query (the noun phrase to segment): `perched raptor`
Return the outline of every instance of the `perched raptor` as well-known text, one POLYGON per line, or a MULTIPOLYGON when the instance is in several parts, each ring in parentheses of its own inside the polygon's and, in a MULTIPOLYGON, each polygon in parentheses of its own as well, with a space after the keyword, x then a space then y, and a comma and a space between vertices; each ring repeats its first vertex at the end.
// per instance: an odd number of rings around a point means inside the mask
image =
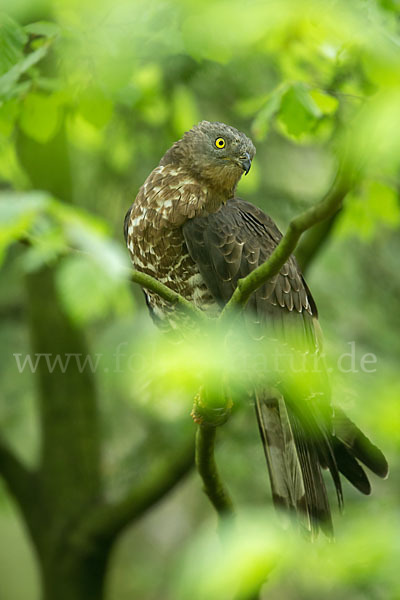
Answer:
MULTIPOLYGON (((282 235, 273 220, 258 208, 236 197, 235 189, 243 173, 248 174, 256 149, 248 137, 234 128, 223 123, 203 121, 190 130, 165 153, 159 164, 148 176, 125 218, 124 234, 134 268, 154 277, 212 316, 217 314, 230 298, 238 281, 268 259, 282 235)), ((295 513, 303 526, 314 535, 320 527, 329 535, 332 530, 330 509, 321 469, 329 469, 341 504, 342 494, 339 472, 343 474, 357 489, 366 494, 370 494, 370 484, 361 463, 381 477, 385 477, 388 469, 384 456, 344 414, 341 410, 332 408, 328 390, 315 390, 299 404, 282 385, 278 390, 254 391, 257 418, 268 466, 274 503, 295 513)), ((319 353, 319 341, 316 305, 293 255, 277 275, 253 294, 246 310, 262 328, 265 323, 283 339, 294 327, 312 352, 319 353)), ((151 291, 145 290, 146 300, 153 319, 161 326, 179 327, 179 313, 167 302, 151 291)))

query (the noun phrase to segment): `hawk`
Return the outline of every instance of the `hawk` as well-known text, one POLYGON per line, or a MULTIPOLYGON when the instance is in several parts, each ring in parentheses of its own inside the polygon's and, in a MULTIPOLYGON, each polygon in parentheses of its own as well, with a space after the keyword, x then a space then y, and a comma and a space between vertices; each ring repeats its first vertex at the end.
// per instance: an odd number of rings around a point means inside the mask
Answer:
MULTIPOLYGON (((238 281, 268 259, 282 236, 274 221, 260 209, 236 196, 235 191, 241 176, 249 172, 256 151, 252 141, 243 133, 223 123, 203 121, 187 132, 167 151, 141 187, 134 202, 125 217, 124 234, 134 268, 155 278, 213 317, 217 316, 232 295, 238 281)), ((370 494, 370 482, 360 462, 381 477, 387 476, 388 466, 384 456, 340 409, 332 407, 327 389, 317 391, 300 403, 294 401, 282 385, 280 390, 254 391, 257 418, 267 462, 274 504, 294 512, 302 526, 314 535, 320 528, 330 536, 332 532, 332 519, 322 469, 330 469, 340 504, 342 503, 341 472, 361 493, 370 494)), ((313 352, 319 353, 318 315, 316 305, 294 257, 292 255, 277 275, 253 294, 246 308, 261 328, 266 323, 271 331, 284 338, 294 328, 313 352)), ((180 311, 152 291, 144 290, 151 316, 160 327, 179 328, 180 311)))

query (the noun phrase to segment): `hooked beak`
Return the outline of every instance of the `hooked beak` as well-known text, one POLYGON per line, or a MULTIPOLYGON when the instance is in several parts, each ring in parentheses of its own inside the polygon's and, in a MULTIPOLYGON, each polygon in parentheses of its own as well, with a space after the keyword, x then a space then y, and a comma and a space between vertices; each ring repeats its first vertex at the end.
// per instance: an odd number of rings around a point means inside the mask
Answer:
POLYGON ((251 167, 251 158, 249 153, 245 152, 239 159, 239 163, 245 172, 245 175, 247 175, 251 167))

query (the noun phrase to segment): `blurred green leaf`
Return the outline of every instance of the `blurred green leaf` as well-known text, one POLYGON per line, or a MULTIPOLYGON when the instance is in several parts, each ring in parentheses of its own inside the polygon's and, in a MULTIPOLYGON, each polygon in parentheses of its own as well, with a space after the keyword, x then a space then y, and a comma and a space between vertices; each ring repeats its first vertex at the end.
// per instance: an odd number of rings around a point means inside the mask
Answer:
POLYGON ((332 115, 338 109, 339 103, 338 99, 330 94, 323 91, 316 89, 310 90, 310 96, 320 110, 324 115, 332 115))
POLYGON ((20 116, 19 123, 21 128, 28 136, 41 143, 49 141, 55 134, 58 128, 60 121, 60 109, 58 96, 54 95, 47 95, 40 93, 30 92, 26 97, 22 105, 22 110, 20 116))
POLYGON ((12 243, 21 237, 27 237, 32 247, 29 260, 28 269, 38 268, 43 263, 62 253, 69 253, 76 249, 84 251, 114 281, 126 281, 129 270, 129 260, 126 253, 118 244, 108 237, 109 229, 104 220, 94 216, 79 208, 67 205, 54 199, 48 194, 44 192, 32 192, 21 194, 11 192, 0 194, 0 240, 3 251, 12 243))
POLYGON ((23 28, 5 13, 0 13, 0 46, 1 50, 0 55, 0 75, 3 75, 17 63, 23 59, 23 50, 28 38, 23 28))
POLYGON ((0 77, 0 101, 2 98, 7 99, 16 95, 20 90, 16 85, 20 77, 29 70, 32 66, 36 64, 47 54, 50 44, 46 42, 33 52, 21 60, 0 77))
POLYGON ((113 240, 98 233, 95 228, 89 227, 83 223, 76 224, 67 226, 68 237, 74 245, 91 255, 96 262, 107 272, 111 278, 117 280, 121 279, 126 280, 130 267, 129 258, 123 248, 113 240))
POLYGON ((97 88, 89 88, 83 92, 79 99, 79 110, 81 114, 86 120, 97 128, 102 128, 110 121, 113 109, 113 104, 111 100, 105 97, 101 90, 97 88))
POLYGON ((89 256, 75 254, 65 257, 57 271, 56 280, 61 300, 71 317, 79 324, 84 324, 104 317, 111 311, 125 310, 132 305, 127 288, 119 282, 117 283, 107 270, 100 265, 98 261, 89 256))
POLYGON ((175 132, 179 135, 184 131, 190 129, 193 125, 201 120, 195 101, 195 99, 188 89, 184 86, 178 86, 174 89, 173 98, 173 124, 175 132))
POLYGON ((21 268, 22 272, 32 272, 39 269, 45 265, 53 265, 58 257, 69 250, 65 233, 62 227, 59 223, 55 223, 50 217, 47 211, 41 211, 32 223, 28 232, 28 238, 31 244, 20 258, 21 268))
POLYGON ((340 217, 337 227, 338 234, 342 236, 348 236, 355 235, 365 240, 371 240, 382 225, 392 228, 397 228, 400 224, 400 208, 398 198, 398 192, 391 186, 379 181, 367 181, 357 195, 350 194, 345 203, 345 208, 340 217))
POLYGON ((264 105, 255 118, 252 124, 252 131, 256 139, 260 140, 265 137, 269 129, 271 121, 274 116, 280 109, 283 95, 285 91, 285 86, 280 86, 270 93, 264 105))
MULTIPOLYGON (((396 493, 399 485, 398 355, 400 350, 398 304, 400 285, 396 260, 400 252, 397 189, 400 165, 400 71, 398 1, 380 0, 282 0, 278 2, 211 0, 60 1, 52 4, 39 0, 9 0, 6 8, 21 24, 4 17, 0 22, 0 188, 30 189, 31 184, 18 161, 29 144, 52 185, 60 171, 71 173, 74 204, 67 205, 44 194, 37 206, 31 193, 1 192, 6 204, 0 204, 0 245, 3 251, 21 237, 30 242, 11 251, 1 270, 1 309, 8 317, 2 329, 0 363, 6 413, 26 399, 17 421, 24 422, 15 445, 33 462, 22 431, 35 428, 31 379, 16 378, 10 348, 28 349, 21 273, 50 264, 58 271, 57 288, 64 306, 94 347, 108 355, 109 376, 95 372, 103 433, 115 430, 103 453, 109 498, 116 499, 136 482, 136 473, 147 466, 144 454, 153 458, 176 439, 183 422, 190 428, 191 399, 205 379, 217 398, 223 380, 229 380, 236 412, 220 433, 217 461, 238 507, 238 528, 226 532, 226 545, 217 538, 213 520, 205 542, 198 544, 196 531, 204 531, 205 502, 195 478, 120 541, 108 578, 110 600, 200 598, 249 598, 269 570, 263 596, 288 600, 383 599, 399 597, 396 493), (390 457, 391 473, 388 481, 374 481, 372 498, 360 497, 347 486, 345 515, 334 515, 336 544, 321 539, 312 545, 283 532, 266 506, 271 500, 252 408, 247 406, 249 384, 264 385, 273 374, 264 366, 273 349, 261 343, 255 350, 245 333, 232 343, 219 337, 214 328, 179 343, 152 327, 140 289, 132 288, 139 300, 137 315, 132 312, 129 261, 121 233, 123 216, 142 183, 168 147, 201 118, 227 122, 257 139, 257 153, 249 176, 242 179, 238 192, 273 216, 283 231, 292 216, 324 195, 339 161, 349 155, 362 180, 338 218, 337 234, 327 243, 307 278, 319 306, 332 371, 333 397, 390 457), (357 373, 342 373, 336 366, 351 339, 357 341, 357 373), (376 355, 376 373, 364 373, 360 366, 363 355, 376 355), (20 136, 14 125, 21 115, 28 134, 20 136), (175 582, 170 582, 174 560, 177 566, 175 582), (30 23, 33 16, 55 21, 30 23), (258 499, 263 509, 253 511, 258 499)), ((288 377, 293 396, 319 384, 312 375, 288 377)), ((293 356, 285 356, 282 366, 287 368, 293 356)), ((24 600, 34 591, 20 590, 24 600)))
POLYGON ((59 35, 61 30, 58 24, 53 22, 45 21, 39 21, 32 23, 30 23, 23 28, 27 33, 47 37, 51 37, 59 35))
POLYGON ((6 137, 9 137, 13 131, 14 125, 20 110, 20 105, 16 102, 11 100, 0 105, 0 134, 6 137))
POLYGON ((50 200, 49 196, 45 193, 39 192, 32 192, 25 194, 20 194, 4 192, 0 194, 0 264, 3 259, 6 250, 10 244, 27 235, 38 214, 49 206, 50 200))
POLYGON ((210 598, 217 598, 221 600, 229 600, 233 598, 243 600, 254 597, 267 576, 272 575, 276 564, 284 552, 284 543, 296 543, 290 534, 284 536, 278 531, 276 518, 268 511, 258 511, 245 511, 245 513, 235 527, 227 520, 222 530, 223 534, 220 541, 209 526, 205 527, 188 545, 181 557, 181 563, 175 574, 175 598, 183 600, 189 595, 195 600, 206 600, 210 598), (191 585, 196 578, 196 586, 191 585))
POLYGON ((299 138, 303 135, 311 130, 322 116, 322 112, 312 97, 309 90, 305 84, 300 82, 296 82, 288 88, 282 97, 278 119, 282 125, 284 130, 290 137, 299 138))

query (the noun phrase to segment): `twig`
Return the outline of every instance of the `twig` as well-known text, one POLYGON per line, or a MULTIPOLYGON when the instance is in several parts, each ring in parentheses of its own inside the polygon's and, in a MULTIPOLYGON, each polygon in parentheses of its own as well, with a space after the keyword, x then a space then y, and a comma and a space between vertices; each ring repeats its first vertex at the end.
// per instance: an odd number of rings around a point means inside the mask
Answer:
POLYGON ((288 229, 271 255, 268 260, 254 270, 244 278, 238 280, 237 286, 231 298, 222 311, 220 319, 224 323, 226 318, 245 305, 252 294, 272 277, 277 274, 293 252, 303 232, 320 222, 332 216, 339 208, 344 197, 350 189, 350 182, 347 176, 340 174, 336 182, 323 200, 296 217, 290 223, 288 229))
POLYGON ((207 319, 206 315, 191 302, 156 279, 146 274, 136 270, 130 271, 132 281, 149 290, 157 294, 165 300, 173 304, 181 307, 193 316, 202 320, 207 319))
POLYGON ((196 465, 204 485, 204 490, 219 515, 225 517, 233 514, 233 505, 228 493, 224 487, 218 472, 214 456, 214 451, 216 432, 216 426, 205 424, 199 424, 196 437, 196 465))
MULTIPOLYGON (((124 270, 131 281, 140 285, 140 286, 158 294, 160 297, 174 305, 178 305, 179 306, 193 316, 203 320, 207 319, 206 315, 191 302, 178 293, 151 276, 142 272, 128 268, 124 269, 124 270)), ((74 253, 91 257, 91 253, 72 246, 66 246, 67 250, 74 253)), ((27 246, 32 246, 31 239, 22 236, 19 240, 20 243, 27 246)))
POLYGON ((155 470, 148 474, 145 480, 141 485, 137 485, 120 500, 112 504, 104 505, 93 511, 89 518, 86 517, 77 535, 80 539, 99 540, 113 540, 124 527, 138 519, 158 502, 182 480, 190 471, 194 465, 194 443, 192 438, 189 443, 180 448, 177 454, 167 456, 160 463, 155 470))

